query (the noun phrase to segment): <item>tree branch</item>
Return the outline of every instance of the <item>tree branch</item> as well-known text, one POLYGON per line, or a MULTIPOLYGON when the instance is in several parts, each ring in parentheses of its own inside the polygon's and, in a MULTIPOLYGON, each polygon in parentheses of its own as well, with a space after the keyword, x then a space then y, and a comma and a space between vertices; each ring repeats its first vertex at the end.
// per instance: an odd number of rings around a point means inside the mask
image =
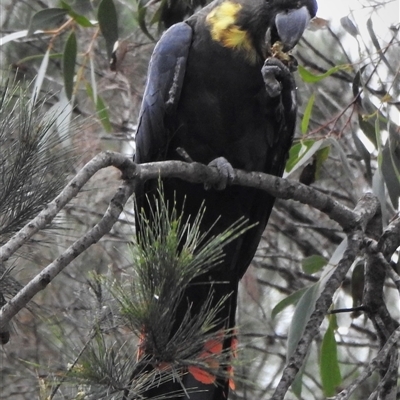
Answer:
POLYGON ((400 339, 400 327, 393 332, 385 344, 379 352, 377 356, 373 359, 354 381, 345 389, 340 392, 333 400, 348 400, 354 391, 378 368, 385 362, 393 347, 400 339))
POLYGON ((68 184, 62 192, 51 202, 32 220, 27 224, 18 232, 4 245, 0 249, 0 263, 7 260, 25 243, 36 233, 48 225, 65 205, 80 192, 82 188, 96 172, 103 168, 110 166, 114 166, 120 169, 130 175, 133 174, 131 170, 134 166, 133 162, 121 154, 113 152, 103 152, 96 156, 84 166, 72 180, 68 184))
MULTIPOLYGON (((343 256, 338 265, 327 280, 325 287, 315 304, 315 308, 307 324, 303 335, 299 341, 283 372, 282 377, 271 399, 272 400, 283 400, 289 388, 293 382, 298 372, 304 363, 310 345, 319 332, 319 328, 332 302, 332 297, 341 284, 363 245, 363 241, 364 235, 362 230, 358 229, 348 235, 348 244, 343 256)), ((368 229, 370 221, 374 221, 375 214, 380 211, 379 203, 375 197, 367 193, 358 203, 354 211, 360 228, 368 229)))
POLYGON ((92 245, 100 240, 104 235, 110 231, 121 213, 125 204, 134 191, 134 184, 131 180, 122 184, 112 199, 102 219, 91 229, 83 236, 79 239, 54 261, 45 268, 11 299, 0 311, 0 334, 6 329, 9 322, 33 297, 37 293, 42 290, 68 265, 79 255, 92 245))
MULTIPOLYGON (((259 172, 247 172, 240 170, 235 170, 236 175, 231 184, 260 189, 265 191, 275 197, 283 199, 292 199, 315 208, 328 215, 331 219, 335 221, 346 231, 351 231, 359 224, 359 217, 350 209, 315 189, 297 182, 285 179, 259 172)), ((178 161, 163 161, 165 162, 150 163, 137 165, 133 178, 137 176, 142 180, 172 177, 178 178, 195 183, 202 183, 207 182, 213 185, 218 183, 220 179, 220 174, 216 169, 196 162, 190 163, 178 161)))
MULTIPOLYGON (((38 291, 43 290, 52 279, 75 258, 109 231, 117 220, 122 208, 133 191, 133 182, 169 177, 180 178, 191 182, 200 183, 207 182, 212 185, 220 180, 220 174, 216 169, 199 163, 189 163, 177 161, 170 161, 135 165, 131 159, 115 152, 103 152, 95 157, 77 174, 60 194, 50 203, 31 221, 7 242, 0 250, 0 262, 4 262, 18 249, 37 232, 50 223, 58 213, 73 197, 77 195, 83 186, 98 170, 113 165, 122 171, 122 178, 127 180, 120 188, 112 200, 106 213, 99 223, 77 241, 22 289, 0 312, 0 334, 7 324, 13 316, 27 304, 38 291)), ((312 188, 296 182, 257 172, 246 172, 236 169, 236 176, 233 181, 233 185, 239 185, 261 189, 276 197, 287 199, 293 199, 309 205, 325 213, 332 219, 339 223, 346 232, 353 231, 359 227, 365 216, 371 213, 370 208, 365 205, 359 209, 351 210, 324 194, 312 188)))

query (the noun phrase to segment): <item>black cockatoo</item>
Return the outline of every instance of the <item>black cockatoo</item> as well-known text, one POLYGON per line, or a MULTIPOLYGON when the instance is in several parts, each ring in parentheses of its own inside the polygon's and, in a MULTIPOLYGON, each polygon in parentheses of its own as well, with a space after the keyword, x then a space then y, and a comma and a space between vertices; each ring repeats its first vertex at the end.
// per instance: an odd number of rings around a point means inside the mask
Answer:
MULTIPOLYGON (((140 163, 168 160, 184 160, 177 148, 183 148, 193 161, 214 165, 228 181, 234 168, 250 171, 257 171, 280 176, 283 172, 295 129, 296 113, 296 89, 291 71, 296 60, 287 54, 298 42, 311 18, 316 15, 317 5, 315 0, 216 0, 183 22, 177 23, 165 32, 156 46, 151 61, 137 129, 135 162, 140 163)), ((204 201, 205 211, 201 226, 202 231, 212 235, 222 232, 242 217, 257 225, 224 248, 224 261, 206 274, 188 289, 175 317, 177 329, 190 304, 192 314, 201 307, 212 292, 212 301, 216 303, 225 296, 229 296, 218 316, 220 320, 219 329, 234 327, 238 284, 254 255, 274 204, 274 198, 259 190, 229 185, 225 188, 206 188, 201 184, 193 184, 177 179, 163 179, 163 196, 189 219, 195 218, 204 201)), ((222 400, 227 398, 229 389, 228 379, 218 379, 211 384, 199 382, 188 374, 179 382, 161 385, 147 393, 148 397, 179 389, 179 384, 200 389, 189 396, 191 400, 222 400)), ((145 196, 157 196, 157 181, 149 181, 136 189, 137 207, 152 217, 145 196)), ((224 341, 224 348, 230 347, 230 338, 224 341)))

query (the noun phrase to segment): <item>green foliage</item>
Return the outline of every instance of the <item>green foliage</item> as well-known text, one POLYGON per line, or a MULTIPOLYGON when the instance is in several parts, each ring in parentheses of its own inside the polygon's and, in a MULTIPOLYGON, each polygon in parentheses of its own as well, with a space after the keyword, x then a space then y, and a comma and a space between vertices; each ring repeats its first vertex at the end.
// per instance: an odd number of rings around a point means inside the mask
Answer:
POLYGON ((185 291, 192 280, 217 266, 223 259, 223 247, 248 229, 241 220, 225 232, 217 236, 208 238, 206 234, 200 234, 199 229, 204 210, 200 210, 194 222, 184 221, 173 206, 170 212, 161 197, 152 210, 152 221, 145 220, 144 214, 139 218, 138 241, 132 248, 133 265, 135 266, 135 273, 127 289, 125 286, 116 286, 113 291, 116 299, 120 305, 121 315, 137 336, 144 335, 146 346, 159 360, 186 359, 212 330, 216 322, 216 315, 224 300, 211 308, 211 300, 202 306, 200 313, 194 316, 188 311, 180 327, 171 340, 171 333, 175 321, 174 316, 178 305, 185 291))
POLYGON ((37 30, 45 30, 56 27, 63 21, 65 17, 68 13, 68 10, 61 8, 49 8, 40 11, 33 15, 29 26, 27 36, 31 35, 37 30))
POLYGON ((118 39, 118 21, 116 9, 113 0, 101 0, 98 9, 97 15, 100 29, 104 37, 106 42, 107 54, 109 59, 111 59, 111 55, 113 51, 114 46, 118 39))
POLYGON ((277 314, 278 314, 289 306, 291 305, 295 305, 304 294, 307 289, 308 291, 308 288, 303 288, 294 292, 279 302, 273 309, 271 315, 272 318, 275 318, 277 314))
POLYGON ((329 325, 327 331, 326 331, 321 345, 320 358, 320 369, 321 381, 324 393, 328 397, 333 396, 337 393, 336 390, 342 382, 337 353, 337 346, 335 338, 335 331, 337 328, 336 316, 332 314, 329 318, 329 325))
POLYGON ((111 124, 108 110, 103 100, 99 95, 95 94, 92 86, 88 83, 86 83, 86 90, 89 96, 92 100, 95 105, 97 115, 103 127, 106 132, 111 132, 112 130, 112 126, 111 124))
POLYGON ((328 262, 325 258, 319 255, 313 255, 308 257, 307 257, 302 260, 302 267, 305 273, 312 274, 313 274, 321 270, 328 262))
POLYGON ((400 143, 399 134, 394 132, 391 129, 387 143, 383 146, 381 164, 382 174, 385 180, 386 185, 393 207, 397 209, 399 207, 400 189, 400 143))
POLYGON ((75 33, 71 32, 66 42, 64 51, 63 56, 63 64, 64 82, 64 86, 66 94, 68 99, 71 100, 73 92, 75 71, 75 67, 77 52, 77 43, 75 33))
POLYGON ((1 85, 2 91, 0 102, 0 183, 0 214, 1 218, 0 237, 0 243, 4 243, 9 236, 18 230, 33 217, 50 201, 59 193, 65 184, 71 161, 73 157, 73 149, 67 143, 68 136, 67 132, 55 134, 58 115, 45 113, 42 104, 35 104, 33 99, 29 99, 29 90, 8 80, 1 85))
MULTIPOLYGON (((145 390, 171 379, 181 379, 181 375, 188 365, 197 365, 206 369, 210 367, 198 357, 203 348, 204 343, 220 334, 213 332, 217 319, 216 315, 226 298, 211 306, 212 296, 196 315, 191 314, 189 310, 176 333, 171 335, 177 305, 188 285, 192 280, 217 266, 223 258, 223 247, 248 229, 244 221, 240 221, 220 235, 208 238, 198 232, 204 210, 201 210, 193 224, 183 220, 174 208, 170 210, 160 197, 154 206, 151 223, 141 216, 139 223, 138 243, 128 246, 132 257, 133 274, 120 283, 96 276, 93 286, 102 297, 108 292, 112 297, 107 305, 114 310, 113 320, 129 331, 123 343, 111 341, 105 333, 105 324, 101 316, 93 329, 93 333, 63 379, 69 383, 81 384, 82 392, 93 398, 107 398, 113 394, 119 396, 122 392, 130 398, 141 395, 145 390), (138 358, 135 355, 137 351, 136 337, 140 338, 138 358), (146 365, 152 365, 151 371, 146 371, 146 365), (163 365, 160 369, 153 367, 163 365)), ((221 365, 226 365, 227 351, 215 355, 215 361, 221 365)), ((220 375, 227 373, 221 368, 220 375)), ((225 332, 228 337, 233 333, 225 332)))
POLYGON ((80 14, 74 11, 72 7, 64 1, 59 2, 61 3, 62 8, 68 11, 68 15, 76 22, 81 26, 85 28, 89 28, 94 26, 90 21, 90 20, 83 15, 80 14))
POLYGON ((291 148, 289 154, 285 169, 286 173, 291 173, 301 165, 302 165, 319 149, 321 145, 321 141, 316 141, 312 139, 306 139, 294 144, 291 148))
MULTIPOLYGON (((153 36, 150 33, 147 27, 146 17, 148 8, 146 2, 142 1, 144 0, 139 0, 138 2, 137 17, 136 15, 138 22, 139 26, 142 31, 149 39, 153 41, 155 40, 153 36)), ((160 9, 161 11, 161 6, 160 9)))
POLYGON ((347 70, 351 69, 351 66, 347 65, 338 65, 331 68, 327 71, 325 73, 318 75, 312 73, 305 68, 303 66, 299 65, 298 70, 300 76, 303 80, 304 82, 309 83, 315 83, 319 82, 324 79, 339 71, 343 70, 347 70))
POLYGON ((307 132, 312 111, 315 99, 315 94, 313 93, 309 99, 304 114, 301 124, 301 130, 302 134, 305 134, 307 132))

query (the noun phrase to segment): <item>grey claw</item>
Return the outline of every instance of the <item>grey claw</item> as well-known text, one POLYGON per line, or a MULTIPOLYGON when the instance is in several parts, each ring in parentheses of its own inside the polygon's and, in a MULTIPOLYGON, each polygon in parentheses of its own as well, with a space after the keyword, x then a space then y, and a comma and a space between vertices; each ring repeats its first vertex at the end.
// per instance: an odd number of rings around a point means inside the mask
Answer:
POLYGON ((236 175, 234 170, 232 166, 228 161, 228 160, 223 157, 218 157, 210 162, 207 166, 216 168, 220 175, 220 179, 219 182, 213 184, 206 182, 204 186, 206 190, 213 188, 217 190, 221 190, 225 189, 228 185, 232 183, 236 175))
POLYGON ((295 86, 292 74, 290 69, 279 60, 275 58, 268 58, 265 62, 261 70, 262 75, 264 80, 265 86, 267 92, 270 97, 276 97, 280 95, 284 84, 289 84, 290 89, 294 88, 295 86))

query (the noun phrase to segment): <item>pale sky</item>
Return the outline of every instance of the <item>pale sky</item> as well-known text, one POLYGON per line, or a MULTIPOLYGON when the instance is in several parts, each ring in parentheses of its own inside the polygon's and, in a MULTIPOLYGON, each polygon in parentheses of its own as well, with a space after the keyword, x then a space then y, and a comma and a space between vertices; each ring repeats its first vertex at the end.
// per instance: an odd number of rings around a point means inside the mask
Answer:
POLYGON ((373 13, 372 18, 374 25, 374 29, 378 35, 384 39, 388 39, 388 27, 392 24, 396 24, 400 22, 400 4, 399 0, 395 0, 391 1, 385 0, 376 1, 372 0, 317 0, 319 7, 317 16, 331 21, 332 27, 340 26, 340 17, 349 16, 355 21, 362 35, 366 32, 365 24, 371 13, 371 5, 378 3, 388 2, 384 7, 379 9, 378 13, 373 13))

